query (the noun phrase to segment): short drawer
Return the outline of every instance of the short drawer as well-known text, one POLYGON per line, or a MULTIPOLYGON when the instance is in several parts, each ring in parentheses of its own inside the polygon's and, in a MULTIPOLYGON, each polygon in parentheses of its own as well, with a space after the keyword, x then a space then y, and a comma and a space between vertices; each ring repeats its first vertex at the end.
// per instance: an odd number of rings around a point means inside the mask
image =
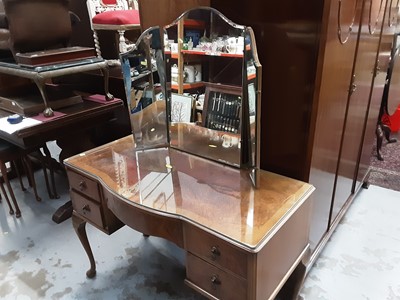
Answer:
POLYGON ((208 233, 201 230, 194 226, 189 224, 185 224, 184 237, 185 245, 185 249, 190 252, 208 261, 217 266, 221 266, 246 279, 247 279, 247 253, 243 250, 239 249, 228 243, 208 233))
POLYGON ((96 201, 100 202, 100 198, 99 189, 98 183, 96 181, 82 175, 78 174, 74 172, 68 171, 68 175, 69 183, 71 188, 84 194, 96 201))
POLYGON ((101 208, 99 204, 92 201, 88 199, 80 194, 75 192, 76 191, 70 191, 70 194, 73 205, 74 210, 80 215, 84 217, 90 221, 92 223, 102 228, 104 228, 104 224, 102 218, 101 212, 101 208))
POLYGON ((189 253, 187 255, 186 267, 187 281, 210 294, 219 299, 242 300, 247 299, 247 281, 222 270, 207 262, 189 253))

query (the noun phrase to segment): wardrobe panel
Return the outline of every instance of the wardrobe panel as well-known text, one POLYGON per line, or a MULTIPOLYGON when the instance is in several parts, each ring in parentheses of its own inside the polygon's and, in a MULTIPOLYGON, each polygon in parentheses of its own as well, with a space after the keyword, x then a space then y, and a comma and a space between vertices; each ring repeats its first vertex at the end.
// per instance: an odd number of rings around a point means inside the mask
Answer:
POLYGON ((354 191, 354 185, 356 177, 360 152, 362 146, 365 121, 367 117, 372 84, 373 83, 375 66, 379 44, 380 30, 382 23, 385 8, 384 3, 379 5, 380 0, 365 0, 364 2, 359 1, 358 10, 362 16, 361 26, 359 28, 359 40, 355 60, 353 75, 353 81, 347 105, 339 163, 330 224, 332 224, 345 203, 354 191), (372 9, 378 9, 378 12, 371 12, 372 9))
POLYGON ((370 102, 366 124, 362 150, 360 156, 358 171, 356 181, 355 192, 359 189, 362 183, 367 180, 368 171, 370 170, 370 164, 371 154, 376 156, 376 153, 371 153, 375 142, 375 133, 379 112, 380 106, 382 99, 386 76, 390 58, 389 57, 393 40, 393 36, 396 31, 397 25, 393 15, 394 10, 398 9, 399 2, 394 0, 384 0, 384 4, 385 9, 382 17, 384 20, 381 27, 379 30, 382 34, 380 40, 376 75, 373 82, 373 86, 371 94, 370 102))
POLYGON ((326 42, 321 44, 320 53, 322 57, 318 72, 321 76, 317 81, 320 87, 316 92, 315 96, 318 101, 314 139, 309 182, 316 187, 314 209, 311 223, 310 234, 311 250, 313 251, 328 229, 329 220, 340 147, 342 136, 349 90, 351 80, 357 40, 357 28, 360 16, 356 7, 357 0, 334 0, 324 2, 330 7, 325 7, 324 25, 321 34, 326 36, 326 42))

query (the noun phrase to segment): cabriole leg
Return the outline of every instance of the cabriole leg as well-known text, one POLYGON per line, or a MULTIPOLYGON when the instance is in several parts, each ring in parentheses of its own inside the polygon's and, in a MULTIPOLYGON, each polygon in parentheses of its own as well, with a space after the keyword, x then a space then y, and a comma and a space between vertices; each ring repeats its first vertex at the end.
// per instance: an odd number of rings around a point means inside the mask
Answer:
POLYGON ((96 274, 96 267, 94 257, 87 237, 86 228, 85 229, 86 222, 74 213, 73 212, 72 219, 73 226, 85 250, 90 262, 90 269, 86 272, 86 276, 89 278, 93 278, 96 274))

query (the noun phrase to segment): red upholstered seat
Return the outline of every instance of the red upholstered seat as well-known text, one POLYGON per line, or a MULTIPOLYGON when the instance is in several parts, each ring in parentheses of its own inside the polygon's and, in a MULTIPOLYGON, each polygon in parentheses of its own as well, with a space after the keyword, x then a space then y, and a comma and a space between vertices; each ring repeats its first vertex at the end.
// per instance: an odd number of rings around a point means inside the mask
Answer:
POLYGON ((131 10, 124 10, 108 11, 101 13, 98 14, 93 17, 92 22, 94 24, 117 25, 121 25, 140 24, 140 19, 138 10, 134 10, 130 9, 131 10))
POLYGON ((118 32, 119 38, 119 52, 123 53, 127 51, 128 44, 124 34, 128 30, 141 30, 140 19, 137 0, 86 0, 88 9, 89 17, 95 43, 96 50, 98 57, 101 57, 101 51, 97 31, 105 30, 118 32))

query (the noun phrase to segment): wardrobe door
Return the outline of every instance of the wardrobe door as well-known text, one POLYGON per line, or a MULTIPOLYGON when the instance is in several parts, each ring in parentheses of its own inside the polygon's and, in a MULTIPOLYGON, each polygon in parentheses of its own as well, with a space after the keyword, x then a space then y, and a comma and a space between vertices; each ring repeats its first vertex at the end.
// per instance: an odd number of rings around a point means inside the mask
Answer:
POLYGON ((389 57, 396 28, 396 22, 394 11, 398 9, 399 2, 396 0, 384 0, 385 9, 382 14, 383 21, 380 30, 374 34, 380 34, 379 50, 377 56, 377 62, 375 76, 373 81, 371 94, 368 113, 366 122, 364 138, 361 152, 355 189, 357 191, 365 180, 367 180, 368 171, 370 167, 370 162, 373 145, 375 141, 375 133, 379 112, 381 102, 390 58, 389 57))
POLYGON ((330 223, 332 225, 346 202, 354 191, 356 177, 360 152, 362 146, 364 133, 365 121, 367 119, 371 89, 373 83, 375 66, 379 44, 380 28, 383 19, 385 4, 384 0, 364 0, 364 3, 359 3, 359 9, 362 9, 362 17, 359 29, 359 34, 358 45, 354 63, 352 83, 349 89, 349 96, 346 105, 346 110, 341 147, 339 154, 339 159, 336 183, 330 223))
POLYGON ((338 157, 341 143, 350 83, 351 82, 357 39, 357 34, 361 10, 357 0, 333 0, 324 2, 330 7, 324 10, 326 14, 323 18, 323 24, 321 41, 318 76, 316 86, 320 88, 315 97, 317 107, 314 140, 312 152, 311 166, 309 182, 316 187, 314 209, 311 222, 310 237, 311 248, 313 251, 328 229, 330 212, 338 161, 338 157))

